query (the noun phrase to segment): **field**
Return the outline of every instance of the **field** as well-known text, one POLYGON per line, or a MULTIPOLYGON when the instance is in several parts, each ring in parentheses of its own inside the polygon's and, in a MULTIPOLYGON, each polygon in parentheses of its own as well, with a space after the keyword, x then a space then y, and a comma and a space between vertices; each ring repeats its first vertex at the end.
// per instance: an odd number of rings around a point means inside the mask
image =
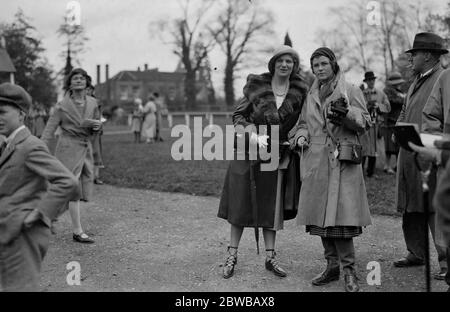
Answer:
MULTIPOLYGON (((179 138, 170 138, 170 131, 166 128, 163 132, 164 142, 148 144, 143 143, 139 144, 133 143, 133 134, 126 133, 127 127, 108 125, 105 129, 106 135, 103 136, 103 157, 106 168, 101 171, 102 178, 106 183, 117 186, 141 189, 148 189, 169 192, 177 192, 186 194, 219 197, 221 193, 224 179, 228 164, 226 160, 221 161, 217 160, 209 161, 205 160, 177 161, 172 158, 171 153, 172 144, 179 138)), ((366 179, 367 193, 372 213, 387 215, 398 215, 394 206, 395 176, 386 174, 382 171, 383 163, 383 158, 379 157, 375 178, 366 179)), ((228 120, 215 118, 213 123, 223 126, 230 123, 228 120)), ((174 125, 184 123, 184 117, 174 118, 174 125)), ((208 125, 207 120, 203 120, 202 128, 208 125)), ((191 117, 190 124, 193 130, 193 121, 191 117)), ((204 142, 210 139, 203 139, 204 142)))

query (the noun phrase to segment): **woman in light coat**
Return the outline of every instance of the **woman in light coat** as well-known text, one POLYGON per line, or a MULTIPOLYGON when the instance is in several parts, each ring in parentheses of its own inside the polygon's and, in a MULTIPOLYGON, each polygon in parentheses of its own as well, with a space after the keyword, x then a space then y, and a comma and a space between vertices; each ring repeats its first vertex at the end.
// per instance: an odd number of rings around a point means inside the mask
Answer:
POLYGON ((345 273, 345 291, 359 291, 355 271, 355 254, 352 238, 362 233, 362 227, 371 224, 370 215, 362 169, 362 165, 339 160, 339 154, 338 145, 359 143, 359 136, 368 128, 370 117, 365 105, 364 97, 360 89, 346 82, 339 69, 334 53, 329 48, 319 48, 311 56, 311 66, 316 79, 309 92, 297 126, 291 133, 301 152, 300 169, 302 183, 299 202, 298 225, 306 225, 306 230, 312 235, 317 235, 321 237, 325 253, 325 257, 328 263, 326 270, 312 281, 313 285, 323 285, 339 278, 340 272, 339 259, 345 273), (347 104, 343 114, 336 117, 330 117, 331 102, 344 98, 347 104))
POLYGON ((72 71, 67 78, 65 84, 66 93, 63 100, 57 104, 45 128, 41 139, 49 145, 54 136, 56 130, 59 126, 61 132, 58 138, 55 150, 55 156, 80 180, 80 195, 77 202, 69 202, 69 210, 72 222, 73 232, 73 240, 82 243, 92 243, 94 242, 83 230, 80 219, 80 201, 89 201, 93 189, 94 171, 94 164, 92 144, 92 138, 95 133, 101 130, 100 112, 96 100, 92 97, 86 95, 86 91, 88 75, 84 70, 79 68, 72 71))
POLYGON ((143 134, 146 139, 146 143, 150 143, 154 141, 154 138, 156 134, 156 114, 157 108, 154 100, 155 100, 153 96, 150 96, 148 101, 145 105, 143 109, 144 117, 144 121, 142 126, 142 130, 143 134))

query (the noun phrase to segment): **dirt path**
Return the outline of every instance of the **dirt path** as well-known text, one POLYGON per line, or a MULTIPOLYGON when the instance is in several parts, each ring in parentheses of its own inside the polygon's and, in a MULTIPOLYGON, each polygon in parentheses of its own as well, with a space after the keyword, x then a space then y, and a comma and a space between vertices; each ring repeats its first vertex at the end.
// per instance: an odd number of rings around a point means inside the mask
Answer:
MULTIPOLYGON (((72 242, 69 217, 65 214, 57 224, 58 233, 52 237, 51 245, 42 270, 42 290, 47 291, 245 291, 287 291, 291 292, 314 291, 342 291, 342 279, 327 286, 318 288, 310 286, 310 280, 323 269, 324 263, 320 239, 304 233, 304 229, 295 225, 295 221, 285 222, 285 230, 278 233, 277 248, 280 259, 290 276, 280 280, 264 269, 264 254, 257 255, 252 228, 245 230, 239 252, 239 260, 234 277, 225 281, 221 276, 221 265, 225 258, 225 251, 228 243, 229 227, 226 221, 216 218, 218 199, 211 197, 198 197, 186 195, 118 188, 110 186, 96 187, 95 201, 84 205, 83 222, 86 231, 94 235, 97 244, 85 245, 72 242), (77 260, 81 266, 81 286, 69 286, 66 281, 67 271, 66 264, 77 260)), ((392 267, 392 260, 402 256, 405 252, 400 218, 374 216, 373 223, 360 238, 355 239, 358 269, 363 291, 423 291, 423 267, 400 269, 392 267), (378 261, 381 265, 381 286, 368 286, 366 282, 367 264, 371 261, 378 261)), ((444 291, 448 288, 443 281, 433 281, 433 291, 444 291)), ((436 255, 433 249, 432 272, 437 269, 436 255)))

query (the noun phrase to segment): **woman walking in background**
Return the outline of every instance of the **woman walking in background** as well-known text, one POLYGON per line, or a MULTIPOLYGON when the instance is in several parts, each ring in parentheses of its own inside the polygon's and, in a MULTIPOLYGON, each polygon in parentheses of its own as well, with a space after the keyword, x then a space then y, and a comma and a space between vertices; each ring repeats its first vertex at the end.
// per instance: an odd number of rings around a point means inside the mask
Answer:
POLYGON ((143 109, 144 116, 144 120, 142 128, 143 135, 146 139, 146 143, 153 143, 156 132, 156 112, 157 110, 153 95, 150 95, 148 101, 145 105, 143 109))
POLYGON ((142 100, 138 98, 137 97, 134 101, 134 107, 132 115, 132 121, 131 130, 134 134, 134 143, 141 143, 141 134, 143 115, 143 111, 142 100))
POLYGON ((279 126, 279 137, 273 138, 280 143, 279 154, 280 158, 278 168, 272 171, 265 171, 261 169, 261 160, 251 160, 248 153, 236 150, 234 158, 231 162, 226 175, 218 213, 218 217, 225 219, 231 224, 230 235, 229 254, 223 267, 223 278, 230 278, 234 273, 234 269, 237 262, 237 252, 244 227, 263 228, 263 233, 266 251, 265 268, 281 278, 288 275, 280 265, 276 256, 275 247, 276 231, 282 229, 284 220, 295 218, 299 190, 298 157, 292 150, 296 146, 292 141, 290 145, 287 138, 288 133, 296 123, 306 96, 307 86, 298 74, 299 62, 299 57, 296 51, 288 46, 281 46, 274 54, 268 64, 269 72, 259 75, 249 75, 244 90, 244 96, 240 101, 233 115, 233 122, 236 128, 237 135, 245 136, 245 142, 261 148, 267 148, 269 137, 266 133, 259 133, 258 126, 267 126, 269 135, 273 126, 279 126), (255 126, 253 133, 239 133, 239 126, 246 126, 255 126), (245 153, 245 160, 238 160, 238 153, 245 153))
POLYGON ((302 156, 300 162, 300 172, 302 184, 299 202, 298 225, 306 225, 306 231, 321 238, 327 263, 327 269, 312 280, 312 284, 316 286, 324 285, 339 279, 341 263, 344 271, 345 290, 349 292, 359 291, 355 269, 355 256, 353 237, 360 235, 363 227, 371 224, 370 215, 361 163, 361 147, 358 137, 359 133, 363 133, 369 125, 370 117, 365 104, 364 96, 359 88, 346 82, 338 66, 335 55, 330 49, 324 47, 316 50, 312 55, 310 61, 312 70, 316 78, 309 93, 296 128, 292 133, 297 144, 302 150, 302 156))
POLYGON ((69 212, 71 217, 73 234, 73 240, 82 243, 93 243, 94 241, 83 231, 80 218, 80 201, 89 201, 93 188, 94 173, 93 170, 94 161, 93 157, 92 140, 94 134, 101 130, 100 112, 96 100, 86 94, 88 75, 83 69, 78 68, 73 70, 66 79, 64 88, 66 92, 64 98, 60 103, 56 104, 54 111, 49 120, 42 136, 42 139, 48 146, 54 135, 57 128, 59 127, 61 132, 58 139, 55 150, 55 156, 79 179, 80 191, 80 195, 77 201, 69 203, 69 212))

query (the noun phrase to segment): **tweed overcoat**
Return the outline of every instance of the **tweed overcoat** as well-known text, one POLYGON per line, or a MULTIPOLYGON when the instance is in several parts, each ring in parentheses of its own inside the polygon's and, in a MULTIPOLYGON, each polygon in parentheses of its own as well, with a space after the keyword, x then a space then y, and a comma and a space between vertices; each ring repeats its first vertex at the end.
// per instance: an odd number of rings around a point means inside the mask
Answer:
MULTIPOLYGON (((231 161, 226 175, 218 213, 218 217, 228 220, 231 224, 248 227, 254 227, 273 228, 274 220, 277 192, 278 170, 284 170, 282 185, 281 206, 285 213, 284 220, 289 219, 287 211, 296 211, 300 186, 298 163, 298 158, 292 151, 295 145, 291 144, 285 148, 280 148, 280 167, 273 171, 261 171, 261 162, 257 160, 236 160, 237 152, 234 160, 231 161)), ((272 76, 269 72, 259 75, 249 75, 244 90, 244 96, 239 102, 233 115, 233 126, 265 125, 267 126, 276 125, 280 126, 279 142, 288 142, 288 133, 296 123, 306 96, 307 86, 299 76, 295 75, 291 76, 289 89, 281 106, 277 109, 275 98, 271 85, 272 76)))
POLYGON ((93 188, 94 173, 93 170, 94 163, 92 143, 94 134, 89 127, 83 127, 83 121, 87 119, 100 119, 100 114, 96 99, 90 96, 86 96, 87 101, 83 113, 80 113, 68 93, 63 100, 55 106, 54 112, 50 117, 41 139, 49 145, 57 128, 60 127, 61 133, 58 139, 55 150, 55 156, 80 180, 80 200, 89 201, 93 188))
POLYGON ((359 143, 358 134, 364 133, 369 127, 370 119, 362 92, 359 88, 346 82, 343 76, 339 74, 338 81, 331 95, 321 104, 319 97, 319 84, 316 78, 309 92, 297 126, 292 133, 296 142, 303 135, 309 143, 307 148, 301 153, 300 172, 302 183, 297 220, 298 225, 315 225, 323 228, 334 226, 365 226, 370 225, 371 221, 362 168, 361 164, 351 164, 337 160, 336 142, 342 142, 359 143), (336 100, 342 97, 346 98, 349 105, 349 111, 342 124, 338 126, 330 123, 325 117, 331 101, 336 100), (330 137, 329 132, 333 135, 334 139, 330 137))
MULTIPOLYGON (((423 203, 423 195, 421 174, 415 163, 415 154, 404 149, 400 148, 397 165, 396 190, 396 204, 398 212, 424 212, 423 203)), ((422 130, 422 119, 424 107, 428 100, 432 90, 442 70, 440 62, 433 67, 431 73, 421 78, 416 77, 410 87, 407 94, 406 100, 397 122, 404 122, 417 124, 421 132, 422 130)), ((435 171, 430 174, 430 196, 435 193, 433 186, 435 183, 436 175, 435 171)), ((434 211, 432 205, 430 205, 430 211, 434 211)))

